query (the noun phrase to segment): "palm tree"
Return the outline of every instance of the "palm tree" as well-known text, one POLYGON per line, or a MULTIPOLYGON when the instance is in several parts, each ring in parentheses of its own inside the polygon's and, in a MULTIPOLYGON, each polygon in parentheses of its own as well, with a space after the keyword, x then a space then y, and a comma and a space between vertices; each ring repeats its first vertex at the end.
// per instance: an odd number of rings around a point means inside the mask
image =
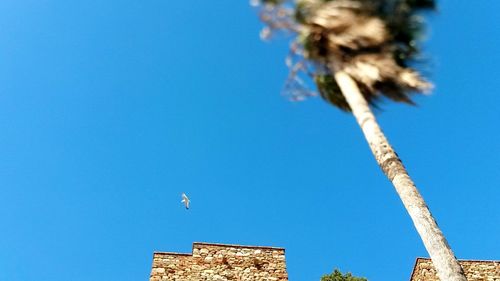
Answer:
POLYGON ((307 89, 304 77, 311 77, 321 97, 336 107, 353 114, 362 130, 376 160, 395 188, 410 216, 433 262, 441 281, 467 281, 464 273, 426 204, 407 172, 400 159, 384 135, 371 109, 377 106, 377 102, 382 96, 398 102, 412 104, 411 93, 426 93, 432 88, 431 84, 423 79, 418 72, 409 66, 420 54, 417 42, 421 33, 423 21, 418 12, 435 9, 435 0, 257 0, 252 2, 260 7, 260 18, 266 25, 261 34, 265 38, 269 38, 276 30, 295 34, 287 64, 291 69, 289 78, 285 85, 285 90, 292 99, 299 100, 314 94, 307 89))

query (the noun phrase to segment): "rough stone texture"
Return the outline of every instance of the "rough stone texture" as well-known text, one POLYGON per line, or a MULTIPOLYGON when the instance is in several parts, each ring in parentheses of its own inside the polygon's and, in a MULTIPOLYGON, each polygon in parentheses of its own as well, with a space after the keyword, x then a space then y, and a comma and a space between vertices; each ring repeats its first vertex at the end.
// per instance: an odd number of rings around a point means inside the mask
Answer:
POLYGON ((192 254, 186 254, 162 252, 158 252, 154 253, 152 270, 149 281, 226 281, 230 280, 235 281, 288 281, 288 276, 286 271, 285 252, 284 248, 246 246, 203 243, 193 243, 193 247, 192 254))
MULTIPOLYGON (((491 261, 469 260, 463 260, 459 262, 463 268, 468 281, 500 281, 500 261, 491 261)), ((430 259, 424 258, 417 258, 416 262, 410 281, 440 281, 437 276, 434 268, 430 259)))

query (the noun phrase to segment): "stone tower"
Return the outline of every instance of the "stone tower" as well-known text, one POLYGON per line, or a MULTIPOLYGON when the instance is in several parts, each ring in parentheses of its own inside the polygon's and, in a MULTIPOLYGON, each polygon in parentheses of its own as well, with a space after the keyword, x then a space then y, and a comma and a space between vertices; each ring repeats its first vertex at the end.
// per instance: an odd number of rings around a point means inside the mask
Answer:
POLYGON ((195 242, 193 245, 192 253, 186 254, 181 253, 159 252, 154 252, 152 269, 150 277, 150 281, 288 281, 288 276, 286 271, 285 252, 284 248, 233 245, 223 244, 203 243, 195 242))

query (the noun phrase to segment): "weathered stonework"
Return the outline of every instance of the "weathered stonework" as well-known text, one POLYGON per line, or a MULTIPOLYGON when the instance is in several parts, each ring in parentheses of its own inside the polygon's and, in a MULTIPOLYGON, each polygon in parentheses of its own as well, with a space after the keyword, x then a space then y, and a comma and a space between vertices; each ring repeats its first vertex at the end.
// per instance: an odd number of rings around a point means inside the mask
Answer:
MULTIPOLYGON (((490 261, 468 260, 462 260, 458 262, 462 265, 468 281, 500 281, 500 261, 490 261)), ((418 258, 415 265, 410 281, 440 281, 437 276, 434 268, 430 259, 424 258, 418 258)))
POLYGON ((150 277, 150 281, 261 281, 288 281, 288 276, 286 271, 285 252, 284 248, 246 246, 203 243, 193 243, 193 249, 191 254, 160 252, 154 253, 152 270, 150 277))

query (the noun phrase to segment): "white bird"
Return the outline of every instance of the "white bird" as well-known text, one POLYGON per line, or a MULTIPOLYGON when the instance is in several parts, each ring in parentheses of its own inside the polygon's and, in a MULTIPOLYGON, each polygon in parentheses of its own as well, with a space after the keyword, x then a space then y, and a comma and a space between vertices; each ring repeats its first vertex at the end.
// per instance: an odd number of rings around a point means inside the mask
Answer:
POLYGON ((183 203, 184 204, 186 209, 189 209, 190 201, 190 200, 185 193, 182 193, 182 198, 181 203, 183 203))

